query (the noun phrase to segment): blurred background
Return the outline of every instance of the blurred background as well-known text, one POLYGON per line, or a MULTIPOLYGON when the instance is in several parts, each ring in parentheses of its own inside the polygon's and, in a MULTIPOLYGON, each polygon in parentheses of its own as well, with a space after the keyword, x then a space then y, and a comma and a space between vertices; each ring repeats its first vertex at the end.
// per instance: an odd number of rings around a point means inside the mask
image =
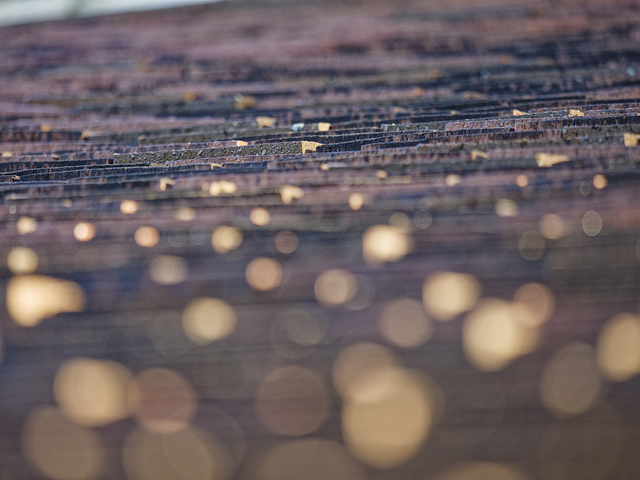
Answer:
POLYGON ((0 26, 20 24, 51 20, 57 20, 79 16, 91 16, 107 14, 112 14, 131 11, 140 11, 174 7, 188 5, 212 3, 218 0, 100 0, 0 0, 0 26))

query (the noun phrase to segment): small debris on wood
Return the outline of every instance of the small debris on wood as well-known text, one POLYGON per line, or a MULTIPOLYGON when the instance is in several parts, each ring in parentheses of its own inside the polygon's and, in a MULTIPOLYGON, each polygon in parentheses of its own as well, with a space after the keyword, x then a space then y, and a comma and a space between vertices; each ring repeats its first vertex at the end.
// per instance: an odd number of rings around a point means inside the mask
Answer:
POLYGON ((569 155, 558 154, 540 153, 536 153, 535 158, 536 163, 538 167, 542 168, 546 168, 551 167, 557 164, 567 162, 569 161, 569 155))

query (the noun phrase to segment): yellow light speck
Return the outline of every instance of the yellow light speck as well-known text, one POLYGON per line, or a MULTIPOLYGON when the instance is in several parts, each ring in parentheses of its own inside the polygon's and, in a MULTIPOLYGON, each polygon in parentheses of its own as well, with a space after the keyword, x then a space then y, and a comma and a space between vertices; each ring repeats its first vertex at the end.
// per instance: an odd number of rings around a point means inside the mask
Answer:
POLYGON ((20 235, 26 235, 34 232, 38 229, 38 224, 37 220, 31 217, 25 217, 20 217, 16 223, 16 229, 20 235))
POLYGON ((365 201, 365 200, 362 194, 358 193, 352 193, 349 197, 348 201, 349 205, 352 210, 358 210, 364 205, 365 201))
POLYGON ((39 258, 37 254, 33 249, 26 247, 14 247, 9 252, 7 256, 7 267, 15 274, 23 274, 32 273, 37 270, 39 262, 39 258))
POLYGON ((141 226, 136 230, 134 238, 137 245, 144 247, 151 248, 155 246, 159 243, 160 236, 158 231, 156 228, 149 226, 141 226))
POLYGON ((640 317, 634 314, 624 313, 615 316, 607 321, 600 332, 597 344, 597 358, 600 369, 606 378, 613 381, 625 381, 640 373, 640 317))
POLYGON ((466 311, 470 310, 476 304, 481 292, 481 287, 476 278, 471 275, 444 271, 434 273, 427 278, 423 285, 423 302, 427 312, 440 321, 447 321, 466 311))
POLYGON ((254 290, 263 291, 268 291, 277 288, 281 283, 283 276, 282 268, 276 260, 269 258, 261 257, 250 262, 246 270, 246 279, 248 283, 254 290))
POLYGON ((593 178, 592 182, 595 189, 600 190, 606 188, 608 181, 607 183, 607 179, 604 175, 600 174, 596 174, 593 178))
POLYGON ((556 214, 546 214, 539 220, 539 230, 543 237, 549 240, 557 240, 565 236, 567 232, 567 228, 562 217, 556 214))
POLYGON ((183 328, 186 335, 193 343, 200 345, 205 345, 228 336, 234 331, 237 321, 236 315, 233 307, 223 300, 214 298, 200 298, 192 301, 187 305, 183 313, 183 328))
POLYGON ((375 225, 368 228, 363 235, 363 252, 364 258, 367 262, 376 263, 393 262, 401 260, 410 251, 412 242, 410 236, 403 229, 389 225, 375 225))
POLYGON ((271 215, 265 208, 259 207, 255 207, 250 213, 250 219, 252 223, 258 226, 264 226, 268 225, 271 219, 271 215))
POLYGON ((231 226, 226 226, 222 225, 215 228, 212 234, 211 241, 213 248, 217 253, 224 254, 236 249, 242 244, 243 238, 243 234, 238 228, 231 226))
POLYGON ((355 297, 358 289, 358 283, 355 276, 343 269, 332 269, 324 272, 317 278, 314 287, 314 291, 316 298, 322 305, 329 306, 336 306, 346 303, 355 297))
POLYGON ((82 242, 87 242, 91 240, 95 237, 96 231, 95 227, 92 223, 86 222, 81 222, 75 225, 73 232, 75 239, 82 242))
POLYGON ((516 178, 516 185, 522 188, 523 188, 529 185, 529 181, 526 175, 518 175, 516 178))
POLYGON ((138 203, 132 200, 123 200, 120 205, 120 212, 126 215, 131 215, 137 212, 138 210, 138 203))

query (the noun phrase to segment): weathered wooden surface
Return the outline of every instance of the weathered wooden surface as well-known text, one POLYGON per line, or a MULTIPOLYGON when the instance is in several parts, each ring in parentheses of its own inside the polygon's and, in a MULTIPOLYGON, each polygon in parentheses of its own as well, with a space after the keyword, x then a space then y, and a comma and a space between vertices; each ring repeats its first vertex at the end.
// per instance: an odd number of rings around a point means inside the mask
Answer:
POLYGON ((5 306, 0 313, 0 478, 17 479, 367 479, 633 479, 640 475, 640 382, 639 256, 640 8, 635 1, 478 1, 415 2, 240 2, 151 13, 0 29, 0 286, 5 306), (312 141, 316 151, 289 151, 312 141))

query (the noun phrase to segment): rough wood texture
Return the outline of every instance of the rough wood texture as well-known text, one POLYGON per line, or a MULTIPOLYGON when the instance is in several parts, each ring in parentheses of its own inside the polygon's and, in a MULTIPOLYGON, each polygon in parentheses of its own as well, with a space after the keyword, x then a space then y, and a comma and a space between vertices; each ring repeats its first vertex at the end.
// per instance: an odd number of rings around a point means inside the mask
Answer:
POLYGON ((265 144, 212 148, 175 150, 160 152, 150 152, 119 154, 114 154, 114 163, 118 164, 137 163, 165 163, 186 160, 198 160, 203 161, 208 158, 225 157, 240 157, 262 155, 270 154, 275 155, 290 155, 301 154, 309 152, 315 152, 320 143, 314 142, 303 141, 301 142, 289 142, 265 144))
POLYGON ((0 313, 0 478, 19 479, 368 479, 631 479, 640 476, 640 316, 640 213, 638 194, 640 167, 640 7, 633 1, 387 1, 361 2, 242 2, 0 29, 0 287, 5 306, 0 313))

